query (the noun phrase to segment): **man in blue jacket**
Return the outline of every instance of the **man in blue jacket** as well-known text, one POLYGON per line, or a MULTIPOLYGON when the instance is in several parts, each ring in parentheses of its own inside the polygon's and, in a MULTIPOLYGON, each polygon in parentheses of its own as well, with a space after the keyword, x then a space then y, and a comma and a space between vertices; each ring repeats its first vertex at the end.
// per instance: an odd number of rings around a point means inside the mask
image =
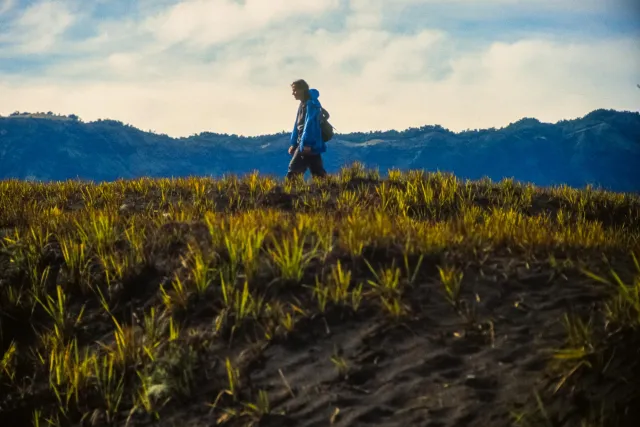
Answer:
POLYGON ((326 144, 322 138, 320 122, 322 107, 318 100, 319 91, 315 89, 309 89, 307 82, 301 79, 295 81, 291 84, 293 97, 300 102, 290 140, 289 154, 293 156, 290 162, 286 179, 290 179, 296 175, 304 175, 307 169, 310 169, 312 176, 319 177, 325 177, 327 173, 324 168, 321 154, 326 151, 326 144))

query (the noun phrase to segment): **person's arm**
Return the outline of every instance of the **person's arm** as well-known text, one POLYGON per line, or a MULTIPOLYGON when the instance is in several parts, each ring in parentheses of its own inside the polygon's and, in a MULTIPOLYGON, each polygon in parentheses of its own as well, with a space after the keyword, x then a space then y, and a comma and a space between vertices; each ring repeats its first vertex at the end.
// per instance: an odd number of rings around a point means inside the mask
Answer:
POLYGON ((290 139, 290 153, 293 146, 293 148, 297 147, 298 143, 297 141, 299 133, 298 128, 298 120, 300 113, 301 108, 304 107, 300 104, 297 111, 292 132, 290 139))
POLYGON ((318 110, 313 104, 309 103, 307 106, 305 118, 305 124, 301 139, 299 148, 300 152, 304 152, 304 144, 307 139, 310 131, 311 133, 311 128, 317 121, 318 110))
POLYGON ((297 124, 297 117, 296 115, 296 120, 294 124, 293 130, 290 139, 290 146, 293 147, 297 146, 298 131, 297 124))

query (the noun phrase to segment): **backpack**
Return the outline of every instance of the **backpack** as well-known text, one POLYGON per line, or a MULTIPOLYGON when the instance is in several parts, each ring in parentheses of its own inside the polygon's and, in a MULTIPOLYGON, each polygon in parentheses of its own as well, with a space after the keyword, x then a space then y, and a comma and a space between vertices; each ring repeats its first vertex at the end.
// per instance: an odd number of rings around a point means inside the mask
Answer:
POLYGON ((328 111, 323 108, 321 110, 320 127, 322 136, 322 140, 325 142, 331 140, 334 134, 333 127, 328 121, 330 115, 328 111))

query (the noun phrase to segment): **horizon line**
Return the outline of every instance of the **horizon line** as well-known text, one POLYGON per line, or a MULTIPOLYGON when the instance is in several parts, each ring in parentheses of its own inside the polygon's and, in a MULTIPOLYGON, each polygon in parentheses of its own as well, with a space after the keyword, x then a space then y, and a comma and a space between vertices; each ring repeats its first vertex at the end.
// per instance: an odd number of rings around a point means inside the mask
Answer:
MULTIPOLYGON (((36 120, 41 119, 46 120, 52 118, 58 118, 63 120, 76 121, 85 124, 100 123, 98 122, 109 121, 119 123, 124 126, 131 127, 145 133, 152 134, 158 136, 164 136, 173 139, 186 139, 204 134, 211 134, 223 136, 233 136, 248 139, 264 137, 290 133, 291 131, 283 130, 278 132, 268 133, 257 135, 246 135, 222 132, 224 133, 205 130, 186 136, 171 136, 166 133, 150 130, 145 130, 132 124, 123 122, 122 120, 107 118, 101 118, 91 121, 85 121, 79 116, 73 113, 65 114, 55 113, 51 111, 47 112, 23 112, 15 111, 8 115, 4 115, 0 114, 0 119, 30 118, 36 120), (43 117, 32 117, 34 114, 43 117)), ((548 122, 542 121, 534 117, 524 116, 517 120, 508 124, 498 127, 479 128, 462 130, 457 132, 449 129, 439 124, 425 124, 418 126, 411 126, 401 130, 395 129, 381 129, 362 131, 354 131, 346 133, 342 133, 336 130, 335 135, 343 135, 392 132, 403 133, 412 130, 428 127, 440 128, 455 135, 471 132, 498 130, 504 129, 523 120, 535 120, 541 124, 547 124, 556 125, 563 122, 580 120, 593 113, 599 111, 622 113, 640 114, 640 110, 620 110, 609 108, 596 108, 581 116, 566 119, 560 119, 554 122, 548 122)))

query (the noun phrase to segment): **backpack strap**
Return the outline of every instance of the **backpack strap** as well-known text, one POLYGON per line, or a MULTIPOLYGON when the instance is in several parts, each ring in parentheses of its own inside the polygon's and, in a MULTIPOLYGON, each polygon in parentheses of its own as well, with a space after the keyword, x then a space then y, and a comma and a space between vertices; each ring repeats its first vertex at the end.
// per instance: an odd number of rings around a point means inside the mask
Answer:
POLYGON ((330 115, 328 111, 322 107, 321 110, 321 120, 327 121, 327 123, 331 128, 337 130, 334 126, 329 123, 328 122, 329 117, 330 119, 330 115))

